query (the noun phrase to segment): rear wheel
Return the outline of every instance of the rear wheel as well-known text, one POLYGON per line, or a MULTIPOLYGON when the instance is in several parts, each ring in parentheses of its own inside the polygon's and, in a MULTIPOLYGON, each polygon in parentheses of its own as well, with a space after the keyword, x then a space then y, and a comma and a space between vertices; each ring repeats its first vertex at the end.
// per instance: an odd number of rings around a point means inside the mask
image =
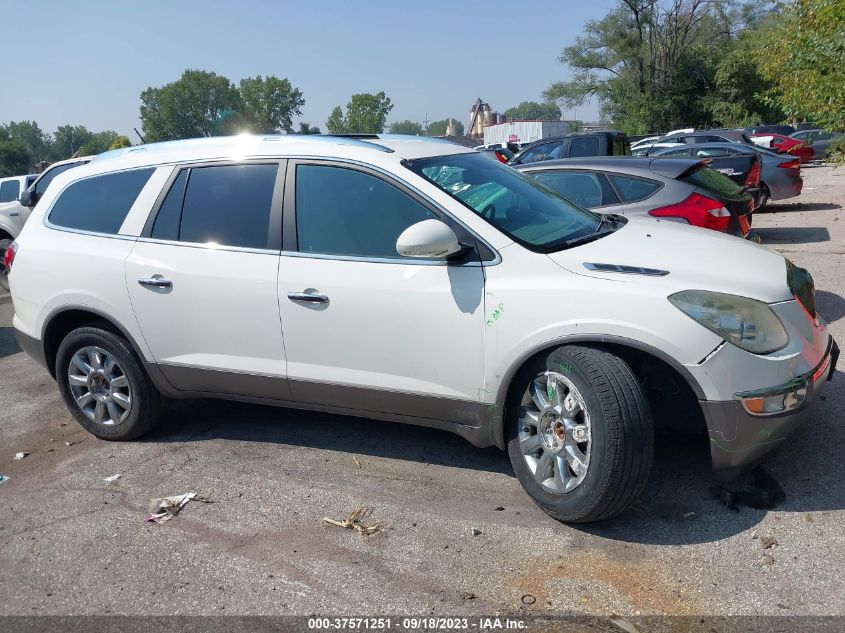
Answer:
POLYGON ((162 407, 161 397, 126 340, 109 331, 95 327, 82 327, 69 333, 59 346, 56 361, 55 372, 60 391, 67 407, 82 426, 96 437, 107 440, 128 440, 136 438, 150 430, 159 419, 162 407))
POLYGON ((647 401, 633 372, 622 359, 598 347, 584 346, 563 346, 531 363, 519 373, 512 386, 508 404, 508 453, 517 476, 526 491, 545 512, 562 521, 585 522, 600 520, 616 515, 637 499, 647 480, 653 457, 653 424, 647 401))

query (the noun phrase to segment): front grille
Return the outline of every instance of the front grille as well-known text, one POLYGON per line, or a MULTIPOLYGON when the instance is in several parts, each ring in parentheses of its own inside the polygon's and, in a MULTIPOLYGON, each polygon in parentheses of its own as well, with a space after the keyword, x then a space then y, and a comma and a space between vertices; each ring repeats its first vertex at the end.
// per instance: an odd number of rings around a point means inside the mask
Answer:
POLYGON ((817 318, 815 302, 815 288, 813 279, 810 273, 805 269, 795 265, 791 261, 787 260, 787 280, 788 286, 793 294, 797 298, 813 319, 817 318))

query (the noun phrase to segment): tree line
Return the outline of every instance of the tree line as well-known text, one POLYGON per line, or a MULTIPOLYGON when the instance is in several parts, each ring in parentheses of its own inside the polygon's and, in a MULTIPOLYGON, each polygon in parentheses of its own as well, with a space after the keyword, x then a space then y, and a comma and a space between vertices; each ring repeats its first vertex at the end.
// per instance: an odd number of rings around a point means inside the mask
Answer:
POLYGON ((605 17, 587 22, 582 36, 564 48, 558 61, 572 69, 571 79, 554 83, 544 92, 547 99, 570 108, 596 97, 603 119, 631 135, 665 131, 681 127, 737 127, 751 124, 808 121, 832 129, 845 129, 845 4, 840 0, 791 0, 772 2, 749 2, 737 0, 621 0, 605 17))
POLYGON ((35 121, 13 121, 4 125, 0 124, 0 177, 30 173, 40 165, 76 156, 94 155, 112 149, 129 146, 130 139, 111 130, 93 132, 80 125, 69 125, 59 126, 52 134, 44 132, 35 121))

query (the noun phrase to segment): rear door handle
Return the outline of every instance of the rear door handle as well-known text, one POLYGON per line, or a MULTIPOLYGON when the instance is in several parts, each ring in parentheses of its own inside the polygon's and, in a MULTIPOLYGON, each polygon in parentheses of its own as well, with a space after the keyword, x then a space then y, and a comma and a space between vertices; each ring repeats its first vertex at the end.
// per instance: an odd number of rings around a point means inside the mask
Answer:
POLYGON ((329 299, 328 296, 320 294, 303 292, 291 292, 286 296, 293 301, 297 301, 315 303, 328 303, 329 299))
POLYGON ((149 287, 164 288, 169 288, 173 286, 172 281, 169 280, 160 275, 155 275, 145 278, 139 278, 138 283, 143 286, 149 287))

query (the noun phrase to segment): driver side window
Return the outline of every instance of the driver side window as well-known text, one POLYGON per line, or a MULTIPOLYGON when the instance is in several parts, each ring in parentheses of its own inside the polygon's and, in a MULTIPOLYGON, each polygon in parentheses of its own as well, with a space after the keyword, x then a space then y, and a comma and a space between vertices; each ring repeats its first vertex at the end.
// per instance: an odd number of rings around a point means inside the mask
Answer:
POLYGON ((349 168, 319 165, 297 165, 296 170, 296 229, 299 252, 306 253, 373 258, 408 259, 397 254, 396 243, 399 235, 410 226, 427 219, 440 219, 435 214, 399 189, 372 175, 349 168))

